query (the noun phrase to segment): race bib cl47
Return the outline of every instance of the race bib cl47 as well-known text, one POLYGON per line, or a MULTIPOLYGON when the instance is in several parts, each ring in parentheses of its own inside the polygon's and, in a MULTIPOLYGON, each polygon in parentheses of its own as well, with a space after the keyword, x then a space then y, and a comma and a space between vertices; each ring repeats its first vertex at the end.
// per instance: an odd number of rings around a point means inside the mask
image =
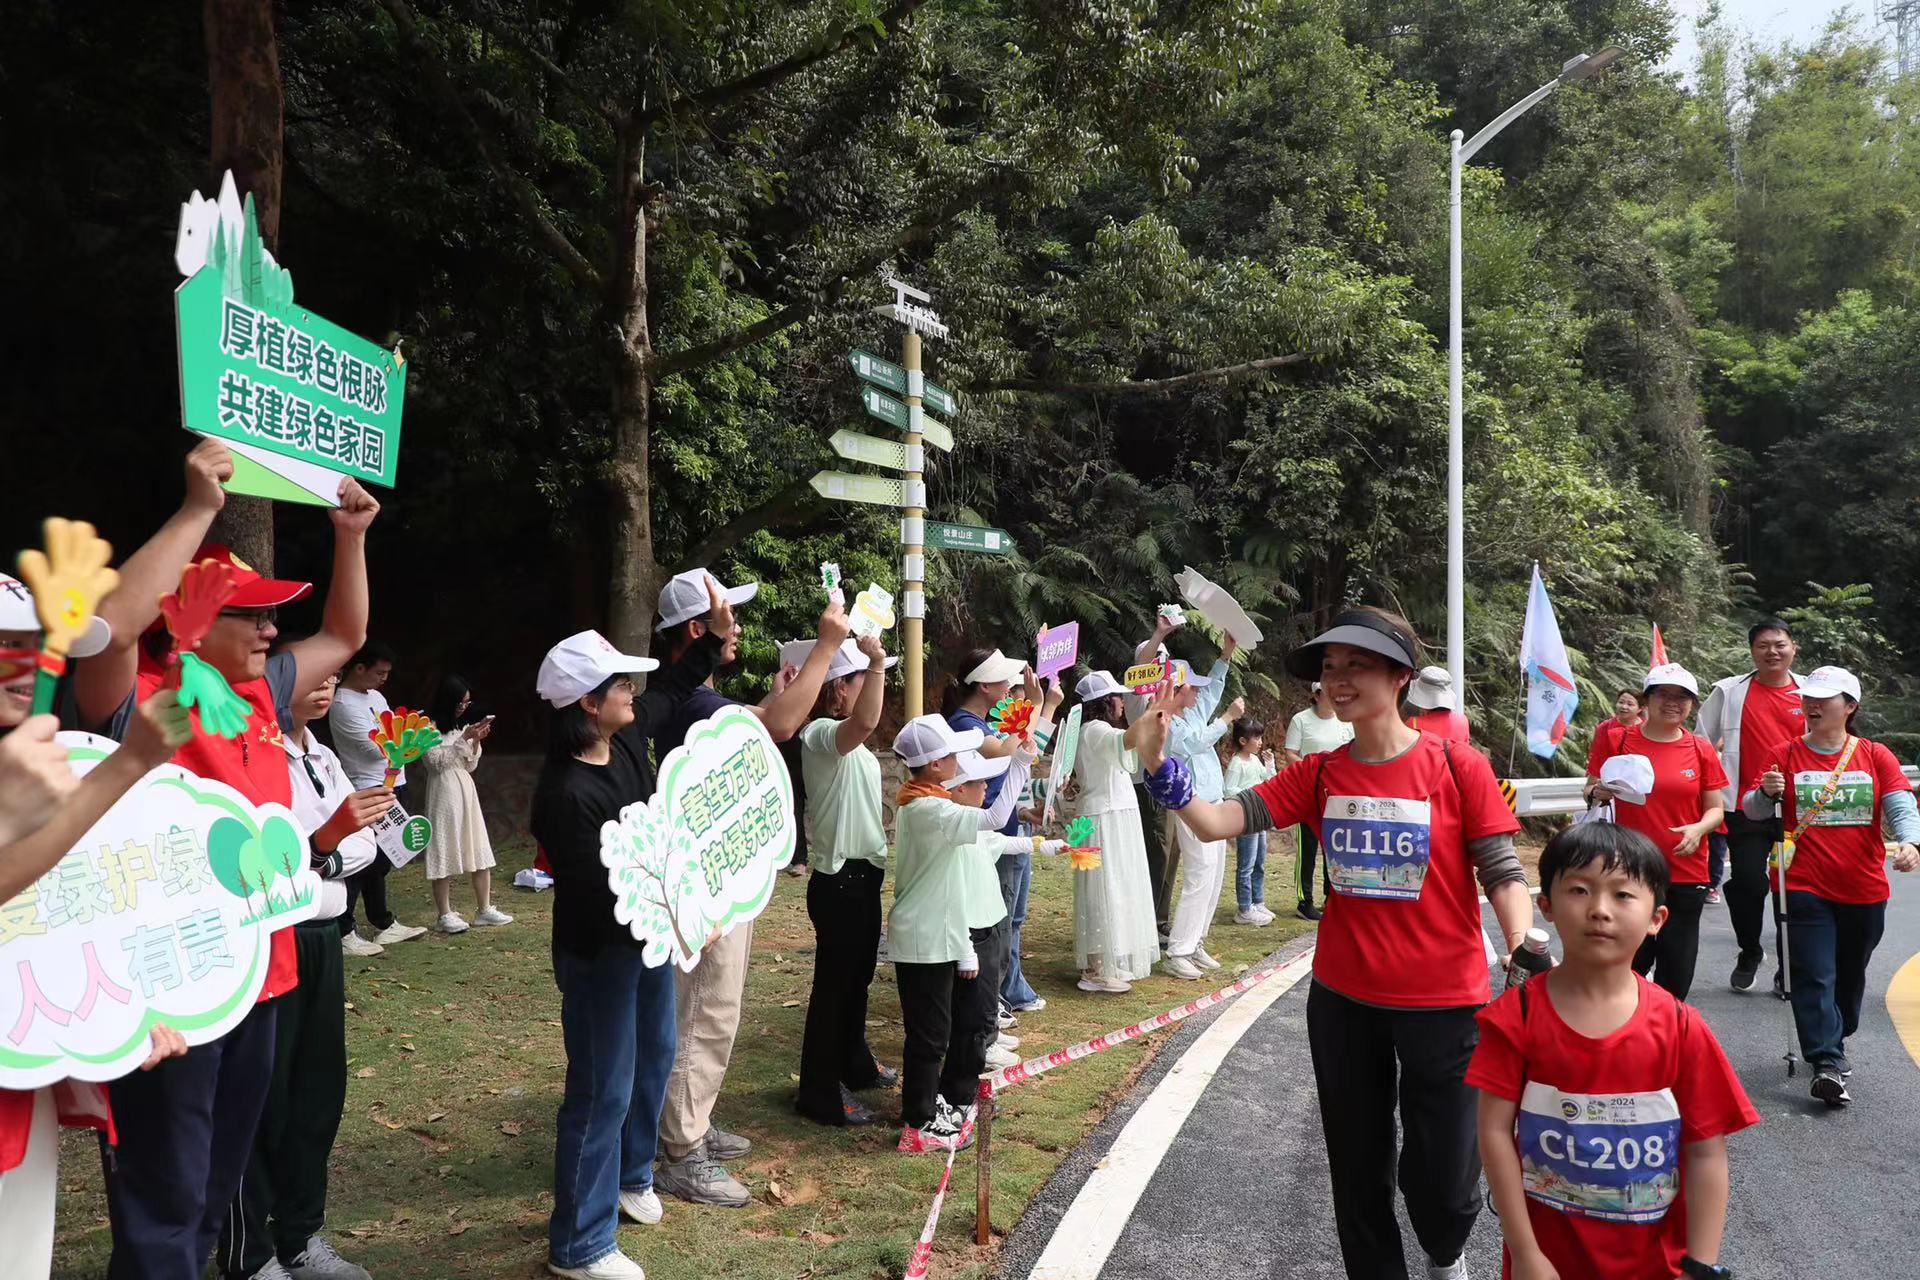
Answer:
POLYGON ((1324 812, 1322 833, 1333 891, 1348 896, 1415 901, 1420 895, 1431 854, 1431 806, 1429 802, 1370 796, 1329 795, 1324 812))
POLYGON ((1544 1082, 1529 1081, 1524 1091, 1517 1120, 1517 1134, 1526 1194, 1565 1213, 1619 1222, 1652 1223, 1663 1217, 1678 1194, 1681 1124, 1678 1106, 1670 1090, 1612 1095, 1565 1093, 1544 1082))

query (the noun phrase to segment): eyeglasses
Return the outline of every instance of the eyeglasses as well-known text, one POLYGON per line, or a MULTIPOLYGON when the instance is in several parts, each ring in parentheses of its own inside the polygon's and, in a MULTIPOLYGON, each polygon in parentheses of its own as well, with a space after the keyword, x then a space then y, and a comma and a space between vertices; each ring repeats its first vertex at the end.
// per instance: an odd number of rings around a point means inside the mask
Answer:
POLYGON ((251 621, 256 632, 262 632, 277 625, 277 607, 256 610, 240 609, 224 609, 220 611, 219 617, 251 621))

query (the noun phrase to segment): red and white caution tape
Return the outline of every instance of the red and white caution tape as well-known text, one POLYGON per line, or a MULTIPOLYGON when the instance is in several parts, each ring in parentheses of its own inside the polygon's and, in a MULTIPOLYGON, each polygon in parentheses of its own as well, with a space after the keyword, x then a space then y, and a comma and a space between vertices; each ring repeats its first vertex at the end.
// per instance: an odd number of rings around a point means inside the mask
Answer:
POLYGON ((1282 964, 1249 972, 1231 985, 1140 1022, 994 1072, 982 1080, 982 1093, 995 1095, 1017 1084, 1034 1078, 1065 1064, 1123 1044, 1223 1003, 1277 976, 1297 974, 1312 965, 1312 954, 1308 952, 1282 964))
MULTIPOLYGON (((944 1169, 923 1230, 913 1250, 903 1280, 923 1280, 928 1275, 932 1245, 961 1139, 957 1139, 948 1151, 944 1169)), ((969 1104, 961 1130, 962 1138, 972 1129, 977 1106, 969 1104)))

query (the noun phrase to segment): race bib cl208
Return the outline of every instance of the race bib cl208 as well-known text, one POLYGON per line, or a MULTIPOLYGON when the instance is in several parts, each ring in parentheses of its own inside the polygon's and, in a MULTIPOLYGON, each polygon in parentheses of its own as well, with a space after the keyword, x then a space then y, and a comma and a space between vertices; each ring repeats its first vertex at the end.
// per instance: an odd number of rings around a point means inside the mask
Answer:
POLYGON ((1322 834, 1334 892, 1350 896, 1402 900, 1418 900, 1429 863, 1431 850, 1431 807, 1430 802, 1368 796, 1330 795, 1324 809, 1322 834))
POLYGON ((1613 1095, 1565 1093, 1545 1083, 1529 1081, 1524 1091, 1517 1120, 1517 1135, 1526 1195, 1569 1214, 1620 1222, 1651 1223, 1663 1218, 1678 1193, 1681 1125, 1677 1104, 1670 1090, 1613 1095))

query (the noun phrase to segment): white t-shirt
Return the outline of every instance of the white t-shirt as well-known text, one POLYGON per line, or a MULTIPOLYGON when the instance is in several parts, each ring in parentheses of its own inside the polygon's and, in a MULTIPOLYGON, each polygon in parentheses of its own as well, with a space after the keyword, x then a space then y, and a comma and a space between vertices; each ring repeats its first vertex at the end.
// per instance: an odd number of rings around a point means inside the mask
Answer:
MULTIPOLYGON (((385 756, 368 735, 377 725, 377 716, 392 709, 380 691, 357 692, 343 687, 337 689, 327 718, 336 753, 356 789, 378 786, 384 782, 387 763, 385 756)), ((406 784, 405 773, 403 769, 395 781, 396 787, 406 784)))
POLYGON ((1303 756, 1333 750, 1353 740, 1354 731, 1351 725, 1333 716, 1322 719, 1311 706, 1298 713, 1291 719, 1284 740, 1285 748, 1303 756))

